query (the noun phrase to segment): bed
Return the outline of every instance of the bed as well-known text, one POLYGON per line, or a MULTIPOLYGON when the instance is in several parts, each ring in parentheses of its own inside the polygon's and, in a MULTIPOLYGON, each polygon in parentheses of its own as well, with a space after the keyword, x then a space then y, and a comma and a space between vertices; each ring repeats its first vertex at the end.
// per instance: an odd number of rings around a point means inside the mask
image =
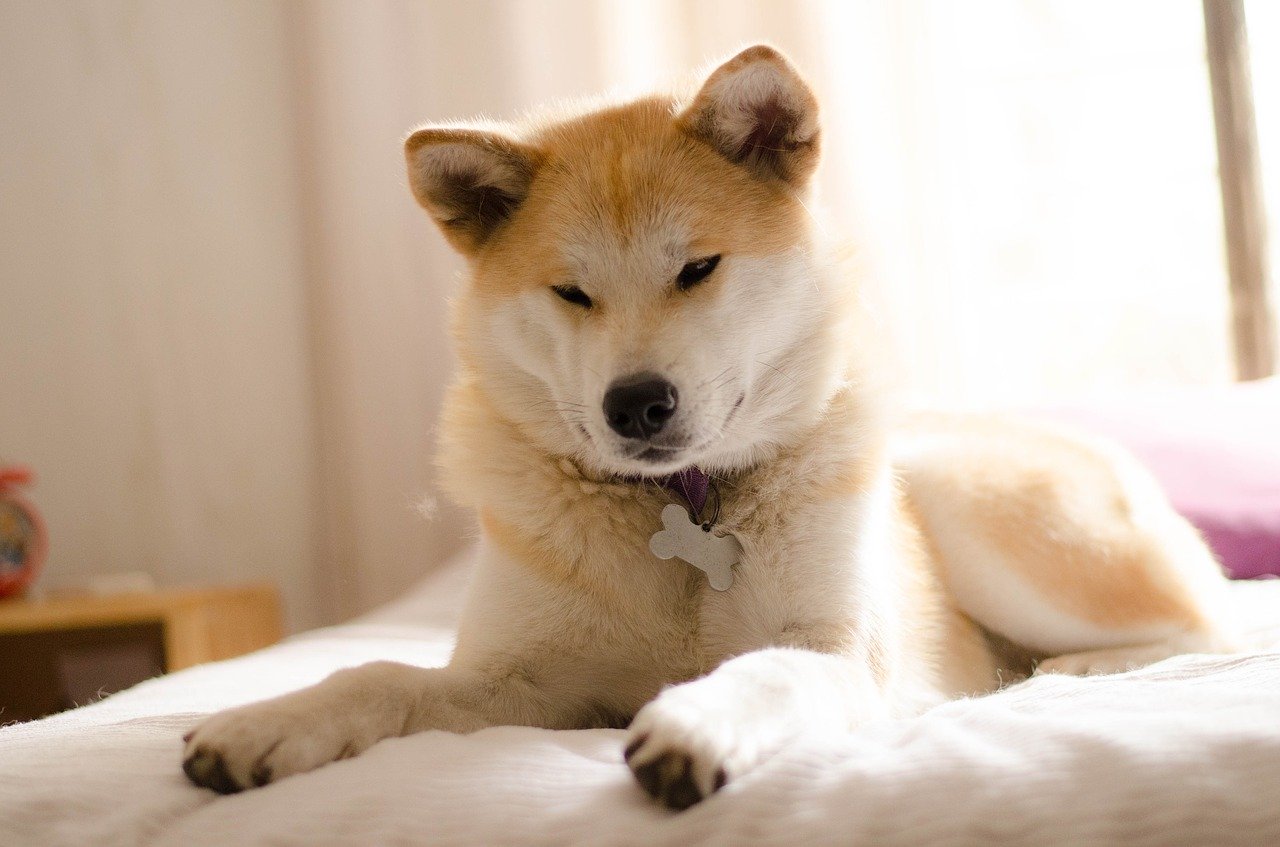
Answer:
MULTIPOLYGON (((179 769, 182 733, 209 712, 308 685, 339 668, 379 658, 433 666, 448 661, 457 602, 469 576, 470 556, 444 566, 405 599, 348 624, 305 633, 257 654, 164 676, 75 711, 0 729, 0 846, 40 845, 444 845, 931 844, 1280 844, 1280 579, 1233 583, 1239 623, 1249 634, 1249 652, 1227 656, 1186 655, 1126 674, 1087 678, 1040 675, 987 697, 948 703, 914 719, 878 722, 841 736, 806 736, 712 798, 682 814, 660 809, 635 786, 621 759, 621 730, 558 732, 504 726, 463 736, 437 732, 383 741, 364 754, 254 791, 223 797, 191 785, 179 769)), ((1231 416, 1264 441, 1246 469, 1201 455, 1209 470, 1189 477, 1201 493, 1216 469, 1253 487, 1251 496, 1235 498, 1247 516, 1219 526, 1220 515, 1191 513, 1214 542, 1242 545, 1236 568, 1280 565, 1280 536, 1247 536, 1274 528, 1280 467, 1280 428, 1259 423, 1256 394, 1222 398, 1243 405, 1231 416)), ((1148 435, 1195 417, 1158 406, 1147 423, 1132 409, 1114 418, 1148 435)), ((1217 445, 1228 452, 1246 449, 1238 432, 1217 445)), ((1171 489, 1175 501, 1192 513, 1194 504, 1171 489)), ((1083 415, 1094 428, 1108 430, 1106 421, 1083 415)))
POLYGON ((462 561, 445 569, 400 603, 353 623, 303 634, 257 654, 165 676, 72 712, 0 729, 0 845, 59 845, 598 844, 1076 844, 1114 842, 1137 844, 1280 844, 1280 648, 1280 581, 1236 584, 1242 616, 1249 618, 1260 648, 1244 656, 1185 656, 1128 674, 1091 678, 1040 676, 989 697, 946 704, 915 720, 882 722, 845 737, 808 737, 700 806, 679 815, 657 807, 638 789, 621 761, 621 730, 559 732, 501 727, 463 736, 435 732, 382 742, 363 755, 255 791, 224 797, 188 784, 179 767, 182 733, 205 713, 312 683, 337 668, 381 657, 427 665, 445 662, 450 648, 451 603, 469 567, 462 561))

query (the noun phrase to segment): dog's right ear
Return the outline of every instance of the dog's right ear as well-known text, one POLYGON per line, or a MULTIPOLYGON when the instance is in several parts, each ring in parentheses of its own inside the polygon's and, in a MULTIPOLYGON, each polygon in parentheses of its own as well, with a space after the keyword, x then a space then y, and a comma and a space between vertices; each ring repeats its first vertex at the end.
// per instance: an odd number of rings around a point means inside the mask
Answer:
POLYGON ((405 153, 411 190, 421 206, 428 211, 453 246, 465 254, 475 253, 507 222, 527 196, 539 158, 533 149, 495 132, 447 128, 425 128, 412 133, 405 142, 405 153))

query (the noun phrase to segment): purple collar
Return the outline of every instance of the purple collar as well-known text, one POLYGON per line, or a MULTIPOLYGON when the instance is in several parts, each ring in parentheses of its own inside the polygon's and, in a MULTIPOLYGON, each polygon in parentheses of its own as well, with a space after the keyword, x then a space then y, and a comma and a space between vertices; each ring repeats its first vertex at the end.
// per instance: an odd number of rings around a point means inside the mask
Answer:
POLYGON ((707 502, 710 480, 709 476, 703 471, 696 467, 690 467, 683 470, 655 480, 666 489, 684 500, 693 513, 700 516, 707 502))

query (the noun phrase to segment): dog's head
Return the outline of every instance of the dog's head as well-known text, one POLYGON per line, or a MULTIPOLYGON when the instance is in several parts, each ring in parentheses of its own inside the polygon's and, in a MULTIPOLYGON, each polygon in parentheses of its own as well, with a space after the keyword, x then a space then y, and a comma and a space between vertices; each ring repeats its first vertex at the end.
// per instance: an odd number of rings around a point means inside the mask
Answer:
POLYGON ((651 476, 695 465, 725 470, 749 464, 817 412, 839 373, 825 333, 834 298, 818 257, 805 200, 819 155, 818 103, 784 56, 764 45, 745 50, 715 70, 688 103, 656 97, 522 129, 430 127, 412 133, 405 145, 413 194, 470 264, 469 279, 457 303, 455 324, 463 365, 497 408, 547 448, 606 473, 651 476))

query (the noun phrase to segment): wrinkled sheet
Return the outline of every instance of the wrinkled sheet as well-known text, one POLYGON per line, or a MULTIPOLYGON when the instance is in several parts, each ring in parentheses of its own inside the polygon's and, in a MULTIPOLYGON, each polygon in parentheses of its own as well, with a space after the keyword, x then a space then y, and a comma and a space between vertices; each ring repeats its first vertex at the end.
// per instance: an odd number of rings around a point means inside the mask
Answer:
POLYGON ((226 798, 188 784, 180 769, 181 734, 207 712, 308 685, 340 667, 383 658, 425 665, 445 663, 451 646, 451 617, 465 569, 454 567, 426 583, 411 597, 358 622, 298 636, 250 656, 172 674, 66 714, 0 729, 0 846, 50 845, 476 845, 899 844, 1280 844, 1280 649, 1280 583, 1239 584, 1240 616, 1253 622, 1259 648, 1242 656, 1185 656, 1127 674, 1096 678, 1037 677, 988 697, 948 703, 914 719, 873 723, 852 734, 806 736, 707 802, 679 815, 656 807, 633 783, 621 760, 620 730, 561 732, 503 726, 460 737, 438 731, 384 741, 359 757, 226 798))

